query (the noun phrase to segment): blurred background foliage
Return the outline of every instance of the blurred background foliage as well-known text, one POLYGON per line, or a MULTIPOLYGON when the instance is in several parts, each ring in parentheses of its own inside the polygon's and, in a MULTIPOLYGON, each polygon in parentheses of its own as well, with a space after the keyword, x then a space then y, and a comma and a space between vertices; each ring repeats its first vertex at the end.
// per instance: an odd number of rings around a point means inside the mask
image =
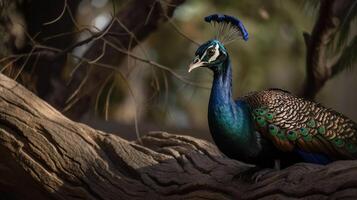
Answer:
MULTIPOLYGON (((264 1, 238 0, 188 0, 177 8, 171 21, 160 26, 158 30, 142 43, 133 49, 133 53, 148 60, 155 61, 171 69, 182 77, 186 78, 197 84, 193 85, 178 79, 169 72, 152 65, 130 58, 123 62, 120 70, 125 76, 128 81, 130 88, 119 74, 115 74, 116 79, 105 86, 98 102, 96 117, 86 115, 82 121, 98 128, 113 132, 121 132, 120 127, 126 126, 133 131, 136 117, 141 132, 160 130, 186 134, 195 134, 196 137, 209 138, 207 119, 207 109, 212 78, 212 73, 206 69, 199 69, 189 74, 186 67, 191 61, 198 46, 187 38, 202 43, 212 38, 213 32, 209 24, 203 21, 204 16, 214 13, 222 13, 235 16, 242 20, 250 35, 248 42, 240 40, 227 45, 233 64, 233 82, 234 94, 236 98, 252 91, 262 90, 268 88, 280 88, 296 94, 301 90, 305 75, 305 69, 306 49, 302 33, 311 31, 315 21, 317 9, 301 0, 268 0, 264 1), (107 118, 108 122, 104 122, 103 118, 107 118)), ((357 121, 356 95, 357 83, 357 70, 347 70, 330 80, 319 94, 316 100, 340 112, 357 121)), ((80 26, 94 26, 101 31, 110 21, 114 10, 118 10, 128 1, 88 0, 82 0, 79 5, 76 18, 80 26)), ((74 49, 74 54, 81 56, 91 44, 74 49)), ((67 77, 78 61, 73 59, 68 61, 68 68, 67 77)), ((77 41, 90 36, 83 33, 78 36, 77 41)), ((132 131, 132 136, 126 138, 136 138, 132 131)))

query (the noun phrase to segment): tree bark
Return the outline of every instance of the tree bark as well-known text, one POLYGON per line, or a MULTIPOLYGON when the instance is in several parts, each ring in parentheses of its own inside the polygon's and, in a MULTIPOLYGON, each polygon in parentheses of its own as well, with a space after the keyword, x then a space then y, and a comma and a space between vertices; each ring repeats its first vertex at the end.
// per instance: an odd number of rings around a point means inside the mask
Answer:
POLYGON ((0 198, 13 199, 96 199, 102 200, 117 199, 270 199, 357 199, 357 161, 339 161, 326 166, 300 163, 280 171, 272 171, 262 176, 258 182, 245 181, 242 177, 243 172, 251 167, 238 161, 229 159, 220 153, 213 144, 193 137, 176 135, 165 133, 151 133, 134 142, 129 142, 115 135, 95 130, 83 124, 71 121, 42 100, 11 79, 0 74, 0 198))

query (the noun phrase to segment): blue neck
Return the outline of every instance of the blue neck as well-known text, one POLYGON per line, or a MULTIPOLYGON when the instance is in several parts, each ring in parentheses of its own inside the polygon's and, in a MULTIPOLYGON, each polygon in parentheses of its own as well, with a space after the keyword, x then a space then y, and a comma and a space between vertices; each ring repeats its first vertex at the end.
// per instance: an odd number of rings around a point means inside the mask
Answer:
POLYGON ((232 95, 232 70, 229 57, 227 57, 226 61, 214 69, 214 78, 210 96, 208 112, 209 127, 212 135, 215 140, 217 139, 225 141, 233 141, 241 151, 246 151, 240 153, 252 155, 260 148, 253 148, 257 146, 257 136, 254 131, 251 116, 247 105, 242 101, 234 102, 232 95))

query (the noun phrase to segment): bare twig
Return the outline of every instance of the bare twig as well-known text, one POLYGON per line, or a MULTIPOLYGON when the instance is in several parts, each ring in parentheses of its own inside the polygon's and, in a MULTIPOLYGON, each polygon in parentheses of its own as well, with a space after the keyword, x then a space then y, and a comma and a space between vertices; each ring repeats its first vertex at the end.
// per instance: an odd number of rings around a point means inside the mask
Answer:
POLYGON ((59 16, 52 20, 48 22, 44 23, 44 25, 49 25, 54 23, 60 20, 63 16, 66 10, 67 6, 67 0, 64 0, 64 5, 62 10, 59 16))
POLYGON ((17 74, 15 75, 14 80, 16 80, 19 76, 23 70, 29 60, 32 55, 33 51, 34 53, 35 48, 33 48, 25 60, 25 61, 20 68, 17 74))
POLYGON ((23 57, 24 56, 21 56, 17 57, 13 59, 8 62, 3 66, 2 67, 0 70, 0 73, 2 73, 7 69, 13 65, 13 63, 17 62, 17 61, 23 57))
POLYGON ((102 94, 105 87, 108 83, 113 77, 114 73, 111 74, 113 75, 108 76, 104 83, 99 90, 99 91, 96 97, 95 105, 94 110, 95 114, 97 114, 98 113, 99 101, 101 94, 102 94))
POLYGON ((110 99, 112 92, 115 87, 115 81, 113 81, 110 87, 106 96, 105 107, 105 120, 108 120, 109 112, 110 99))
MULTIPOLYGON (((114 48, 119 52, 129 56, 135 59, 159 68, 168 72, 179 80, 190 85, 202 88, 208 89, 211 87, 202 86, 202 85, 192 81, 187 80, 177 73, 172 69, 168 67, 158 63, 152 60, 148 60, 144 58, 138 56, 129 51, 120 48, 111 43, 108 42, 110 41, 107 41, 109 46, 113 47, 114 48)), ((102 39, 106 41, 104 38, 102 39)))
POLYGON ((199 46, 200 44, 191 38, 181 31, 181 29, 173 22, 171 18, 169 18, 166 14, 165 16, 167 19, 169 23, 179 35, 180 35, 184 38, 196 45, 199 46))

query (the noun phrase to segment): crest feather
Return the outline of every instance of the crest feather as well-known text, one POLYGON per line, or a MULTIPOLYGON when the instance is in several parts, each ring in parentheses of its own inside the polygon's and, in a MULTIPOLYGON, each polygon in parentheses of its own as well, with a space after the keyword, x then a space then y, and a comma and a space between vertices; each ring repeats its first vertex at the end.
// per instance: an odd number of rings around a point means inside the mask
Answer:
POLYGON ((241 21, 238 19, 232 16, 219 14, 211 14, 213 15, 206 16, 204 19, 206 22, 211 23, 216 30, 217 30, 215 38, 224 44, 229 43, 237 39, 242 39, 246 41, 248 40, 248 32, 241 21))

